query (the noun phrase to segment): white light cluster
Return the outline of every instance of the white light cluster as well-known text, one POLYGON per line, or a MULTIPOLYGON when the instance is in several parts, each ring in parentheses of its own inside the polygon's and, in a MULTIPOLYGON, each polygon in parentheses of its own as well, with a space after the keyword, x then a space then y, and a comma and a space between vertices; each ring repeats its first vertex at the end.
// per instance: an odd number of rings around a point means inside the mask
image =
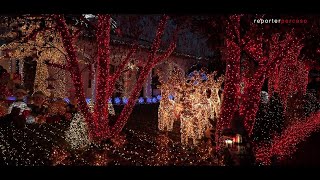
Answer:
POLYGON ((204 82, 202 76, 203 72, 193 72, 194 76, 187 80, 178 69, 174 69, 167 81, 164 81, 164 75, 159 72, 157 72, 159 76, 159 80, 161 83, 161 93, 162 97, 160 103, 158 114, 158 128, 161 130, 172 131, 174 120, 180 120, 181 124, 181 143, 184 145, 188 145, 189 139, 192 139, 192 144, 194 145, 198 144, 198 141, 204 137, 204 133, 206 129, 211 127, 209 120, 209 118, 213 119, 219 117, 221 102, 219 95, 219 90, 223 81, 224 77, 222 76, 215 80, 216 72, 207 76, 209 78, 204 82), (168 99, 171 94, 174 94, 174 100, 168 99), (207 90, 210 90, 211 94, 207 98, 207 90), (172 115, 175 114, 175 117, 172 115))
POLYGON ((82 149, 88 147, 89 144, 90 146, 91 141, 88 134, 88 129, 85 119, 81 113, 76 113, 72 119, 71 122, 69 129, 65 132, 66 140, 70 145, 72 149, 82 149))

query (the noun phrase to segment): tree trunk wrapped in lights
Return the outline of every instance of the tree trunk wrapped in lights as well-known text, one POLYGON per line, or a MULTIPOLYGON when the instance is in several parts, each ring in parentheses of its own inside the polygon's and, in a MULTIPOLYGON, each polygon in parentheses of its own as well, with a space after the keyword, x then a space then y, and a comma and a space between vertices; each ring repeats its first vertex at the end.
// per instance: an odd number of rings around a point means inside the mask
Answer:
MULTIPOLYGON (((223 99, 221 107, 221 113, 220 117, 217 122, 216 126, 216 142, 219 142, 220 136, 224 128, 230 128, 232 119, 233 119, 235 111, 237 111, 238 107, 239 89, 240 91, 239 83, 240 85, 240 48, 238 44, 240 43, 240 32, 239 34, 240 26, 240 15, 231 15, 228 20, 226 30, 226 36, 225 45, 226 47, 223 53, 226 62, 225 85, 224 83, 223 99)), ((216 147, 219 148, 219 146, 216 147)))
POLYGON ((287 34, 287 38, 283 41, 279 41, 279 35, 274 35, 272 39, 273 40, 270 46, 270 49, 268 55, 268 61, 266 58, 260 59, 260 63, 251 81, 246 86, 243 96, 244 96, 243 101, 244 102, 243 113, 245 118, 244 121, 246 129, 249 135, 251 135, 254 124, 256 114, 258 110, 258 106, 260 101, 260 94, 264 82, 266 77, 270 76, 273 72, 277 65, 284 60, 288 58, 297 58, 301 50, 302 46, 297 38, 294 38, 294 36, 291 32, 287 34))
POLYGON ((98 46, 97 68, 96 70, 97 76, 96 81, 96 95, 95 101, 94 112, 94 120, 98 125, 96 132, 100 132, 103 134, 96 134, 102 138, 106 138, 102 136, 109 134, 109 128, 108 124, 109 124, 107 108, 106 107, 112 92, 111 92, 110 81, 108 81, 110 68, 109 69, 110 63, 110 21, 111 15, 99 15, 98 18, 97 36, 98 46))
POLYGON ((221 113, 220 117, 217 122, 217 126, 216 133, 217 133, 216 140, 217 141, 219 137, 221 132, 226 128, 230 128, 233 117, 235 112, 238 108, 238 102, 240 78, 240 48, 233 42, 229 40, 226 40, 227 46, 227 52, 225 52, 226 56, 227 68, 226 66, 225 82, 223 94, 223 99, 221 107, 221 113))
POLYGON ((131 113, 144 83, 148 75, 153 67, 160 62, 167 59, 176 47, 177 30, 175 31, 173 40, 164 54, 157 56, 157 53, 160 47, 161 40, 165 27, 168 16, 164 15, 160 21, 155 38, 152 45, 151 52, 149 53, 147 61, 141 71, 135 87, 131 93, 127 103, 124 107, 120 115, 112 127, 109 125, 108 116, 108 102, 114 90, 116 80, 118 79, 127 63, 128 63, 132 54, 134 53, 136 46, 129 53, 127 57, 121 63, 115 73, 111 74, 109 69, 110 63, 110 15, 98 15, 98 27, 97 25, 96 30, 98 45, 97 72, 96 85, 95 112, 90 114, 85 99, 81 74, 79 68, 78 59, 75 52, 74 41, 75 39, 68 29, 64 19, 61 15, 53 15, 56 21, 63 40, 64 46, 68 55, 68 63, 76 91, 76 97, 78 97, 80 110, 84 115, 89 125, 90 133, 94 140, 99 141, 112 137, 120 133, 131 113))
POLYGON ((67 53, 68 57, 67 64, 70 68, 69 69, 75 89, 75 95, 78 99, 79 107, 85 118, 89 126, 89 133, 91 137, 95 137, 95 132, 94 130, 97 125, 96 119, 93 119, 93 117, 89 110, 88 106, 85 99, 82 77, 80 71, 78 57, 77 59, 75 48, 74 46, 72 37, 62 16, 60 15, 56 15, 53 17, 55 17, 57 24, 58 30, 60 31, 61 35, 63 41, 62 41, 67 53))
POLYGON ((257 26, 251 23, 251 29, 245 34, 243 38, 240 38, 240 16, 234 15, 227 19, 225 44, 226 48, 223 52, 226 62, 226 67, 225 82, 223 96, 224 98, 222 103, 221 116, 217 123, 216 140, 219 140, 219 136, 223 129, 229 128, 234 115, 238 109, 244 118, 244 125, 249 136, 251 135, 255 120, 256 115, 260 101, 260 95, 265 79, 269 77, 274 71, 277 65, 283 60, 290 58, 297 58, 302 47, 300 39, 296 37, 293 31, 286 34, 284 40, 279 40, 280 34, 273 34, 271 41, 261 35, 257 35, 257 26), (240 85, 241 75, 240 71, 241 63, 240 59, 242 51, 246 52, 249 56, 258 62, 258 66, 254 73, 253 77, 245 79, 243 91, 240 96, 240 85), (269 44, 268 48, 263 47, 263 43, 269 44), (238 99, 241 98, 241 104, 240 106, 238 99))

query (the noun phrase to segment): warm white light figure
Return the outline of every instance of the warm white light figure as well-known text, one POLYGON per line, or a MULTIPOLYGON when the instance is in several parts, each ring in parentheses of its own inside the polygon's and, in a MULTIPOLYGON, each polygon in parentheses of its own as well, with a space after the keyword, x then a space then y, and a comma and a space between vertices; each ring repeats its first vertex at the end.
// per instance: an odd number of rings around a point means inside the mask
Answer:
MULTIPOLYGON (((75 113, 71 121, 69 129, 65 132, 66 140, 69 144, 72 149, 84 149, 88 147, 91 143, 92 142, 89 136, 88 127, 84 117, 82 113, 80 112, 76 112, 78 113, 75 113)), ((113 116, 115 115, 115 111, 111 102, 108 103, 109 114, 113 116)), ((90 111, 93 112, 94 103, 90 100, 89 105, 90 111)))
POLYGON ((159 75, 159 80, 161 83, 161 93, 162 97, 158 112, 158 128, 162 131, 172 131, 174 120, 176 119, 180 120, 181 143, 184 145, 189 145, 189 139, 192 139, 192 145, 197 145, 200 139, 204 138, 204 133, 208 128, 212 128, 209 119, 215 119, 219 117, 221 102, 219 91, 223 81, 224 77, 222 76, 215 80, 216 72, 213 73, 207 76, 207 79, 203 80, 204 71, 196 71, 192 73, 192 76, 187 79, 179 73, 179 70, 173 68, 173 72, 166 82, 163 82, 165 78, 161 76, 161 73, 157 72, 159 75), (170 95, 174 96, 173 100, 167 97, 170 95))

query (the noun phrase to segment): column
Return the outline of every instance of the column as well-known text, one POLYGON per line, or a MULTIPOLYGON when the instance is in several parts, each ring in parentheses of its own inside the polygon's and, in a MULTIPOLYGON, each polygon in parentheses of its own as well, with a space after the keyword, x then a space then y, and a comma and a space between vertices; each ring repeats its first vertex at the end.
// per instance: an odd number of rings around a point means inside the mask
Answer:
POLYGON ((24 75, 23 71, 24 65, 24 59, 20 59, 19 62, 19 72, 21 79, 21 84, 24 84, 24 75))
POLYGON ((92 85, 91 83, 91 88, 92 94, 91 101, 94 102, 95 100, 95 95, 96 91, 95 93, 96 89, 96 72, 94 66, 94 64, 92 64, 92 71, 91 78, 93 78, 91 81, 92 85))
POLYGON ((130 95, 130 79, 129 74, 130 72, 128 71, 124 73, 123 76, 123 90, 122 97, 127 97, 127 99, 130 95))
POLYGON ((145 83, 143 87, 143 96, 146 97, 152 97, 152 85, 151 87, 152 81, 152 72, 150 72, 145 83))

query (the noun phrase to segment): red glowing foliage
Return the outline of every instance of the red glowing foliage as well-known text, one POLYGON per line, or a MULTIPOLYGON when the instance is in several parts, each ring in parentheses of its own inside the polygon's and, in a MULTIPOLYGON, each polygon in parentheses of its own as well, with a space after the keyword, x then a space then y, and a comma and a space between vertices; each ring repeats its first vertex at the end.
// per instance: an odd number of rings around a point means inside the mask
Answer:
POLYGON ((292 57, 286 58, 282 61, 279 64, 276 68, 275 73, 271 73, 270 75, 269 84, 269 93, 273 95, 273 92, 279 92, 282 102, 285 106, 286 109, 287 100, 288 96, 293 94, 297 92, 305 93, 307 88, 309 71, 305 64, 297 59, 300 52, 300 50, 298 49, 291 49, 289 53, 293 55, 292 57))
MULTIPOLYGON (((229 128, 234 113, 237 108, 239 89, 238 85, 240 81, 240 58, 239 53, 240 55, 240 49, 234 42, 227 40, 226 39, 227 47, 226 57, 227 63, 226 74, 223 99, 222 107, 221 112, 221 118, 218 122, 218 127, 220 127, 229 128)), ((218 128, 221 130, 223 129, 218 128)))
POLYGON ((305 120, 301 120, 296 122, 290 126, 283 132, 281 136, 274 138, 271 146, 264 144, 258 146, 255 151, 256 157, 257 162, 259 162, 265 165, 271 165, 271 157, 276 157, 281 160, 288 157, 294 153, 297 149, 297 144, 301 142, 306 140, 312 133, 320 129, 320 112, 317 112, 309 117, 305 120))
MULTIPOLYGON (((269 98, 276 91, 279 95, 285 108, 287 99, 290 95, 297 93, 302 94, 306 92, 308 81, 308 73, 310 69, 310 62, 307 64, 299 59, 300 52, 303 46, 302 43, 303 36, 297 36, 294 30, 285 34, 285 36, 281 38, 279 33, 275 33, 269 34, 270 39, 262 33, 258 31, 254 24, 241 40, 237 30, 240 28, 238 21, 234 21, 235 16, 231 16, 229 21, 226 27, 226 37, 225 44, 226 48, 223 52, 226 62, 226 76, 220 120, 218 118, 217 127, 216 140, 219 140, 219 136, 222 130, 230 127, 231 122, 235 119, 234 115, 238 107, 241 116, 243 116, 245 128, 249 136, 249 141, 251 136, 260 102, 262 88, 266 80, 268 80, 268 89, 269 98), (240 94, 240 85, 244 85, 243 89, 240 94), (246 56, 242 59, 242 52, 245 52, 246 56)), ((319 114, 310 117, 306 123, 300 125, 296 124, 285 130, 282 136, 273 139, 273 143, 271 149, 269 144, 260 145, 256 152, 256 158, 260 161, 266 164, 270 164, 272 156, 283 156, 292 153, 291 149, 295 148, 296 142, 300 142, 303 138, 308 136, 310 132, 319 127, 319 114), (294 129, 299 129, 300 127, 302 132, 296 133, 294 129), (289 139, 295 136, 295 140, 289 139), (290 142, 285 145, 284 141, 290 142)))
POLYGON ((253 58, 257 61, 262 60, 264 56, 263 55, 262 44, 263 46, 262 37, 260 36, 256 38, 249 38, 249 42, 246 43, 244 47, 244 51, 245 51, 253 58))
MULTIPOLYGON (((292 59, 297 59, 298 56, 302 47, 299 40, 293 36, 292 32, 287 34, 285 39, 279 42, 279 36, 280 35, 276 34, 272 37, 272 41, 270 45, 270 49, 268 53, 268 60, 261 60, 260 63, 251 80, 246 82, 247 83, 244 90, 243 97, 243 106, 241 110, 244 116, 244 124, 247 131, 250 136, 252 133, 256 115, 260 101, 260 93, 264 82, 266 78, 270 76, 275 70, 275 69, 279 63, 284 62, 284 65, 287 59, 294 60, 292 59)), ((278 84, 275 83, 277 88, 278 84)))
MULTIPOLYGON (((239 21, 241 16, 237 15, 229 16, 226 27, 226 38, 225 42, 226 48, 223 52, 226 62, 226 76, 221 113, 221 116, 217 123, 217 131, 216 135, 217 141, 222 130, 230 127, 231 122, 233 121, 235 112, 239 110, 240 114, 244 119, 244 126, 249 136, 251 136, 255 121, 255 117, 259 107, 261 90, 266 79, 270 78, 270 84, 273 84, 273 89, 285 89, 281 86, 285 86, 287 82, 281 81, 288 75, 280 76, 282 72, 278 70, 281 63, 284 68, 289 64, 298 65, 298 56, 302 47, 301 41, 301 37, 298 38, 293 31, 286 33, 284 38, 280 39, 280 33, 273 33, 270 40, 260 32, 256 25, 251 24, 250 28, 241 39, 239 33, 240 25, 239 21), (241 52, 244 52, 251 58, 259 64, 253 65, 248 68, 244 67, 241 72, 240 69, 243 64, 251 65, 248 59, 241 60, 241 52), (242 82, 244 86, 242 91, 240 94, 240 85, 242 82)), ((306 73, 305 68, 299 69, 296 68, 293 76, 291 82, 295 81, 299 82, 299 87, 293 85, 289 87, 291 92, 299 90, 305 92, 306 86, 306 73)), ((281 97, 288 96, 288 91, 286 94, 281 97)), ((273 90, 268 93, 273 92, 273 90)))

